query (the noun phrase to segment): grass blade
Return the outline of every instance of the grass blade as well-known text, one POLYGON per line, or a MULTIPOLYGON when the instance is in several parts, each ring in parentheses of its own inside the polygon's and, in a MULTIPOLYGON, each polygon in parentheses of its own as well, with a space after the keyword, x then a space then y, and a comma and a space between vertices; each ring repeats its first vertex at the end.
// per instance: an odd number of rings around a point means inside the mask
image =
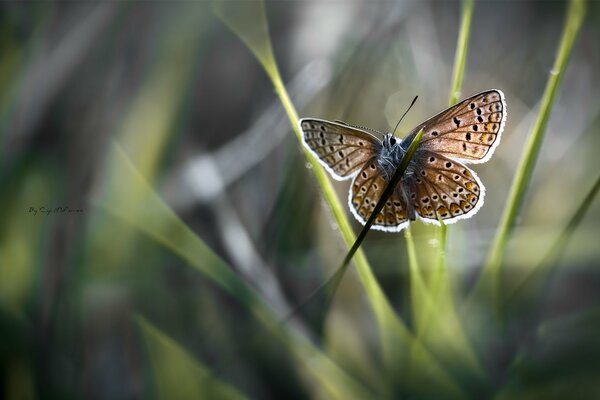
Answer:
POLYGON ((480 294, 491 297, 491 301, 498 307, 501 301, 501 280, 500 276, 503 256, 510 231, 514 224, 531 177, 544 135, 546 126, 563 76, 576 38, 584 20, 586 5, 584 0, 570 0, 558 52, 543 95, 540 109, 531 132, 527 140, 526 146, 510 189, 507 204, 505 208, 493 243, 487 258, 482 274, 477 283, 473 294, 480 294))
POLYGON ((522 292, 526 292, 534 285, 543 287, 550 279, 552 272, 569 242, 569 240, 593 202, 600 188, 600 174, 591 189, 588 192, 565 227, 550 247, 549 250, 539 263, 530 271, 528 275, 511 293, 505 300, 504 308, 510 307, 511 302, 521 297, 522 292))
POLYGON ((191 399, 226 399, 239 400, 248 398, 234 387, 213 375, 209 368, 196 359, 174 341, 142 317, 138 315, 136 319, 146 345, 147 352, 158 399, 186 398, 191 399))
MULTIPOLYGON (((418 252, 410 228, 404 232, 406 241, 410 273, 411 307, 416 334, 414 343, 427 348, 436 359, 450 371, 454 371, 470 388, 487 384, 487 378, 474 350, 465 333, 457 314, 447 271, 443 259, 443 246, 445 242, 446 225, 439 228, 440 238, 435 249, 438 263, 435 267, 428 282, 424 280, 420 264, 417 256, 418 252)), ((418 360, 420 352, 417 346, 412 346, 411 351, 411 362, 418 360)))
POLYGON ((459 101, 466 62, 471 23, 474 6, 474 0, 464 0, 462 4, 462 10, 460 31, 456 50, 453 71, 452 85, 449 98, 449 106, 454 104, 459 101))
POLYGON ((337 365, 303 336, 289 326, 279 323, 280 318, 258 293, 239 278, 232 268, 217 255, 177 217, 145 180, 124 151, 118 144, 113 144, 107 163, 108 170, 103 195, 96 200, 96 204, 110 215, 143 233, 163 245, 200 272, 231 296, 265 327, 266 331, 283 344, 297 362, 297 367, 311 377, 311 382, 321 388, 333 397, 356 398, 372 398, 372 393, 337 365), (128 198, 127 193, 135 193, 135 202, 121 200, 128 198))

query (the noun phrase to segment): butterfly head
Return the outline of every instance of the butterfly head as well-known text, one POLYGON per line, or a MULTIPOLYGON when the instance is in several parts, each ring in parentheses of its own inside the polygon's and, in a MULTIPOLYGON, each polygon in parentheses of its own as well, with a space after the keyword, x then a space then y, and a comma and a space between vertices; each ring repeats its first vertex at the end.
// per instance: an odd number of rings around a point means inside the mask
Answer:
POLYGON ((400 141, 391 133, 386 133, 383 139, 383 144, 384 148, 388 150, 392 150, 395 146, 399 145, 400 141))

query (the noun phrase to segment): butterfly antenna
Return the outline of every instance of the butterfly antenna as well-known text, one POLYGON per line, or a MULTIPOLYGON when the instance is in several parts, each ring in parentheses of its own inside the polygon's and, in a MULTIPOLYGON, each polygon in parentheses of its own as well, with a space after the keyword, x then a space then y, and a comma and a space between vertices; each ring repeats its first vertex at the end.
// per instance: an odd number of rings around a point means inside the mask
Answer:
POLYGON ((408 108, 401 117, 397 124, 396 125, 392 134, 395 133, 395 132, 398 127, 400 123, 404 117, 412 107, 415 103, 418 97, 419 96, 415 96, 413 100, 408 108))

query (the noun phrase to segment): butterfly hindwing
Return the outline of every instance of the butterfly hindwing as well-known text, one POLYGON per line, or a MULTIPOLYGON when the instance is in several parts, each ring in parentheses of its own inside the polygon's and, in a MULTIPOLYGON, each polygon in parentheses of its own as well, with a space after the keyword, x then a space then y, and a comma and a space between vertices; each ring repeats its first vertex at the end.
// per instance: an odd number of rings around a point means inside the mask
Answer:
POLYGON ((304 143, 336 179, 341 180, 349 178, 369 160, 377 154, 381 145, 378 139, 369 133, 345 124, 337 123, 316 119, 301 119, 300 124, 304 143))
POLYGON ((449 108, 416 127, 407 137, 413 137, 420 129, 424 130, 420 148, 430 150, 451 158, 459 159, 466 162, 479 163, 485 162, 490 158, 500 141, 500 137, 503 130, 506 117, 506 105, 503 93, 499 90, 488 90, 466 99, 449 108))
MULTIPOLYGON (((378 166, 376 159, 374 157, 362 168, 353 180, 349 196, 349 206, 356 219, 364 225, 371 214, 386 187, 387 182, 378 166)), ((404 228, 407 223, 407 213, 404 201, 399 190, 395 190, 392 194, 386 201, 382 209, 373 222, 372 228, 385 231, 398 231, 404 228)))
POLYGON ((420 150, 415 153, 410 173, 403 179, 402 184, 408 200, 415 209, 416 213, 427 222, 438 222, 438 217, 448 224, 463 218, 467 218, 474 214, 482 206, 485 189, 474 172, 459 162, 428 150, 420 150))

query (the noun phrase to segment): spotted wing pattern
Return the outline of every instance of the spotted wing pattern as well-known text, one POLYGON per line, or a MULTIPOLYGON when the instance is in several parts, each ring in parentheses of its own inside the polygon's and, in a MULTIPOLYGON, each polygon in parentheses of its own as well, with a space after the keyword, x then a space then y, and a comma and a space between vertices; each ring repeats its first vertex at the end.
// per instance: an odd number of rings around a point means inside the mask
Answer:
POLYGON ((381 145, 379 139, 367 132, 345 124, 315 119, 301 119, 300 125, 303 136, 303 141, 306 146, 321 162, 335 179, 341 180, 349 178, 369 160, 378 154, 381 145))
POLYGON ((506 105, 503 93, 498 90, 490 90, 475 95, 460 102, 426 121, 415 128, 407 137, 413 137, 420 129, 424 130, 420 148, 430 150, 448 157, 474 163, 483 163, 489 159, 500 141, 501 134, 504 128, 506 116, 506 105))
POLYGON ((448 224, 473 215, 482 206, 485 189, 474 172, 459 162, 427 150, 418 150, 415 154, 410 170, 402 182, 403 188, 408 200, 419 216, 423 218, 425 222, 438 222, 438 217, 448 224))
MULTIPOLYGON (((387 183, 377 164, 376 157, 366 163, 356 176, 353 181, 349 196, 349 206, 354 216, 364 225, 370 216, 386 187, 387 183)), ((385 231, 399 231, 407 225, 407 213, 404 199, 398 185, 398 188, 386 201, 382 209, 373 222, 372 228, 385 231)))

